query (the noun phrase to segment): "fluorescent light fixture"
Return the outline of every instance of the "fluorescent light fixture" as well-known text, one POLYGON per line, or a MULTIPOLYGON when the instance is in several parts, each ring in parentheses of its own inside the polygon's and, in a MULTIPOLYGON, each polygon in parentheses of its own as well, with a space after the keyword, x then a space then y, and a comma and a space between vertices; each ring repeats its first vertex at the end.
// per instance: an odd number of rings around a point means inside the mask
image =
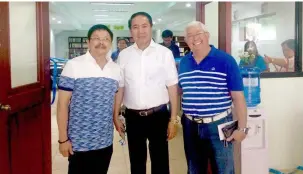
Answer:
POLYGON ((93 16, 98 17, 108 17, 108 15, 96 14, 93 16))
POLYGON ((92 5, 116 5, 120 6, 118 5, 125 6, 130 6, 135 4, 133 3, 111 3, 97 2, 91 2, 92 5))
POLYGON ((103 19, 97 18, 96 21, 121 21, 122 19, 106 18, 103 19))
POLYGON ((154 26, 156 23, 154 20, 153 22, 154 26))
POLYGON ((186 3, 186 7, 191 7, 191 4, 190 3, 186 3))
POLYGON ((101 9, 93 9, 94 12, 129 12, 126 10, 115 10, 101 9))
POLYGON ((61 24, 63 22, 61 21, 57 21, 58 24, 61 24))
POLYGON ((162 21, 162 19, 160 18, 156 19, 159 21, 162 21))
POLYGON ((97 21, 94 23, 98 24, 102 23, 103 24, 123 24, 120 22, 114 22, 116 21, 110 22, 103 22, 99 21, 101 22, 97 21))
POLYGON ((56 20, 55 16, 54 18, 53 16, 52 20, 56 20))

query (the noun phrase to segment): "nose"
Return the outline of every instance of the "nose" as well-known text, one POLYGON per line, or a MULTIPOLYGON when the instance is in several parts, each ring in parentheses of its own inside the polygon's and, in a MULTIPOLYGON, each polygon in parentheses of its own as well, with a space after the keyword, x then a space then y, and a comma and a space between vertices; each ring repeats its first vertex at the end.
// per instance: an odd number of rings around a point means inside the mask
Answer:
POLYGON ((141 33, 139 34, 144 33, 144 31, 140 26, 138 30, 138 32, 141 33))
POLYGON ((194 36, 194 41, 197 41, 199 38, 200 37, 194 36))

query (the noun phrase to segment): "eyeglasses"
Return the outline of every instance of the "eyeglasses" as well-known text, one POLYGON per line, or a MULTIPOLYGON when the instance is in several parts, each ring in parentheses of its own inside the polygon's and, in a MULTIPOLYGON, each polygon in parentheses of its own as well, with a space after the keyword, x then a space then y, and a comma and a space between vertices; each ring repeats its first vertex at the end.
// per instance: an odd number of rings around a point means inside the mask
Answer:
POLYGON ((91 41, 98 42, 96 41, 103 42, 109 42, 112 40, 106 37, 104 38, 94 37, 89 39, 93 40, 91 41))
POLYGON ((196 36, 200 36, 200 35, 208 32, 200 32, 198 33, 193 35, 189 35, 187 36, 187 40, 193 40, 196 36))

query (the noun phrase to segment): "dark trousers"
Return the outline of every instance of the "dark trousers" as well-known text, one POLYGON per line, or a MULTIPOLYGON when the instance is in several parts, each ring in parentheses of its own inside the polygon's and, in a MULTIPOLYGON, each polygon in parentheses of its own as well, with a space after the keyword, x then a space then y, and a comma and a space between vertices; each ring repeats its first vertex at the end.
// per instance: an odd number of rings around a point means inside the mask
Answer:
POLYGON ((228 142, 228 146, 226 147, 224 146, 224 142, 219 139, 218 129, 217 125, 228 122, 233 120, 231 113, 230 115, 217 121, 211 123, 205 124, 199 124, 195 122, 190 120, 183 115, 181 121, 183 126, 183 130, 184 146, 187 162, 188 168, 188 174, 207 174, 208 164, 208 160, 210 161, 212 169, 212 174, 234 174, 233 146, 232 142, 228 142))
POLYGON ((147 116, 141 116, 131 110, 126 109, 125 113, 127 134, 128 139, 129 153, 131 168, 131 174, 146 174, 147 148, 147 139, 149 142, 149 149, 151 161, 151 174, 169 174, 169 157, 167 135, 167 131, 170 114, 165 106, 163 109, 151 115, 147 116))
POLYGON ((110 146, 99 150, 95 150, 83 152, 74 152, 74 155, 69 156, 69 161, 68 174, 107 174, 108 169, 110 162, 113 150, 113 146, 112 145, 110 146))

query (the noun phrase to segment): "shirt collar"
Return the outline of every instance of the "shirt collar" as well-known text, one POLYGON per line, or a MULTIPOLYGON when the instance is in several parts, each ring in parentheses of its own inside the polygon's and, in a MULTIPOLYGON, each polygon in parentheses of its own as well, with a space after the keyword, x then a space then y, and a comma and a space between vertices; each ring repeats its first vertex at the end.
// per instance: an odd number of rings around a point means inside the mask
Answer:
MULTIPOLYGON (((211 49, 207 56, 205 57, 213 57, 214 56, 217 49, 212 45, 210 45, 211 49)), ((192 58, 194 59, 193 54, 193 52, 190 53, 192 58)))
MULTIPOLYGON (((151 47, 155 48, 156 46, 156 44, 153 40, 152 38, 151 41, 148 47, 147 48, 151 47)), ((134 48, 139 49, 137 43, 136 42, 133 44, 134 48)))
MULTIPOLYGON (((86 60, 91 61, 95 63, 96 63, 94 56, 93 58, 89 51, 87 51, 85 55, 86 60)), ((112 60, 112 58, 107 55, 106 58, 108 62, 107 63, 111 62, 112 60)))

